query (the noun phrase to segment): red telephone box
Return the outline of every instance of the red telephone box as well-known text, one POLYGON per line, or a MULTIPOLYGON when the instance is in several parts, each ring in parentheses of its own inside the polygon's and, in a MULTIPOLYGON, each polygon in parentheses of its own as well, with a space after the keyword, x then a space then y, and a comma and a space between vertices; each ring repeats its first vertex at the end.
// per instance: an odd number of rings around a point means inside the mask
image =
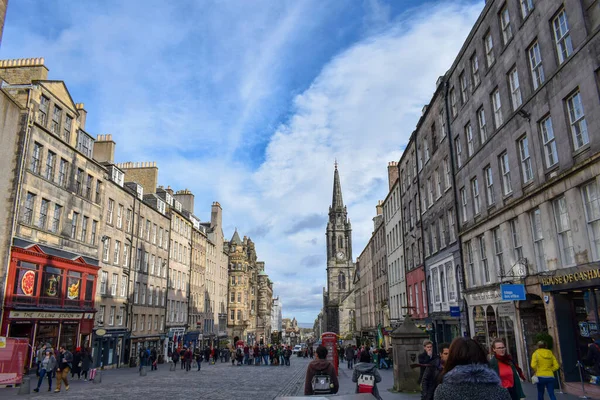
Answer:
POLYGON ((323 333, 321 337, 322 345, 327 348, 328 352, 327 355, 327 359, 331 362, 335 369, 336 375, 338 375, 338 356, 337 347, 338 335, 333 332, 327 332, 323 333))

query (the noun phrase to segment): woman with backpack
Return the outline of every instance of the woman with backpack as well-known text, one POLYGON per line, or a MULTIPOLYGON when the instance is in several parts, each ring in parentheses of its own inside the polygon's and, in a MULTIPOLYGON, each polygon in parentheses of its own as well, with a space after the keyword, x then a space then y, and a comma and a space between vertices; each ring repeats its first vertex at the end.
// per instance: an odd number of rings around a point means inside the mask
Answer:
POLYGON ((363 351, 360 356, 359 363, 354 366, 352 381, 357 383, 356 389, 356 393, 371 393, 376 399, 381 399, 377 387, 377 383, 381 381, 381 376, 378 371, 375 364, 370 362, 370 355, 367 351, 363 351))

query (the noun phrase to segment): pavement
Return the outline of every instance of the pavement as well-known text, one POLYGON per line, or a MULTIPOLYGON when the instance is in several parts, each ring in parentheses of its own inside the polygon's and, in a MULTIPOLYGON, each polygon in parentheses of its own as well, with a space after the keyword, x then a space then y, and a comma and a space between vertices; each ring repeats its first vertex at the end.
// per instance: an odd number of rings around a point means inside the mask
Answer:
MULTIPOLYGON (((38 398, 42 399, 53 398, 103 400, 125 396, 129 400, 146 399, 164 399, 175 396, 179 398, 196 398, 216 400, 228 400, 239 398, 246 400, 262 400, 289 397, 303 396, 304 381, 308 359, 291 357, 291 366, 233 366, 229 363, 217 362, 214 366, 204 362, 200 372, 193 369, 188 372, 183 370, 169 371, 169 364, 161 364, 158 371, 147 370, 147 376, 140 376, 137 368, 125 368, 102 371, 102 383, 79 380, 70 380, 70 389, 67 393, 63 387, 61 393, 48 392, 47 379, 43 382, 39 393, 32 392, 38 383, 35 375, 31 376, 31 394, 18 395, 19 388, 0 388, 0 400, 17 398, 28 399, 38 398)), ((393 384, 393 370, 379 370, 383 380, 378 384, 379 392, 383 400, 420 400, 420 393, 396 393, 391 391, 393 384)), ((355 383, 351 382, 352 370, 348 370, 341 362, 339 372, 340 389, 338 394, 327 398, 345 397, 355 394, 355 383)), ((535 386, 524 382, 524 389, 528 399, 537 399, 537 392, 535 386)), ((557 400, 575 400, 579 397, 556 392, 557 400)), ((57 386, 54 380, 52 390, 57 386)))

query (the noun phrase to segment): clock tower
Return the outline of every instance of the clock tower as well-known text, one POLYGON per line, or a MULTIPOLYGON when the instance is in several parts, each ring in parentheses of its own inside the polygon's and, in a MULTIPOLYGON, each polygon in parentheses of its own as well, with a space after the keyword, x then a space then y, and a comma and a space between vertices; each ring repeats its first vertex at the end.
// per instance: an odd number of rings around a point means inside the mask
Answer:
POLYGON ((352 283, 354 276, 354 264, 352 260, 352 247, 351 224, 347 214, 347 209, 343 202, 338 166, 336 161, 334 171, 334 175, 332 203, 329 209, 329 218, 326 231, 327 255, 327 281, 326 296, 324 300, 327 311, 326 316, 327 330, 340 334, 340 307, 353 291, 352 283))

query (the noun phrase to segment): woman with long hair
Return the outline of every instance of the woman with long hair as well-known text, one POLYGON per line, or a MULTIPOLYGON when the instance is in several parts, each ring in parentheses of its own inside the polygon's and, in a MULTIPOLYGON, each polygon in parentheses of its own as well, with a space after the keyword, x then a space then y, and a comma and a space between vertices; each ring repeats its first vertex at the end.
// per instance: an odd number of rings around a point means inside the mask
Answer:
POLYGON ((441 383, 435 391, 434 400, 478 400, 482 399, 489 400, 512 400, 507 390, 500 386, 500 380, 498 376, 488 365, 486 353, 479 343, 469 338, 458 337, 451 344, 448 357, 441 375, 441 383))
POLYGON ((498 375, 501 381, 501 385, 508 390, 512 400, 518 400, 526 397, 522 389, 521 379, 524 379, 521 369, 518 366, 513 360, 510 354, 507 353, 506 345, 502 339, 496 338, 491 344, 493 355, 489 362, 490 366, 498 375))

